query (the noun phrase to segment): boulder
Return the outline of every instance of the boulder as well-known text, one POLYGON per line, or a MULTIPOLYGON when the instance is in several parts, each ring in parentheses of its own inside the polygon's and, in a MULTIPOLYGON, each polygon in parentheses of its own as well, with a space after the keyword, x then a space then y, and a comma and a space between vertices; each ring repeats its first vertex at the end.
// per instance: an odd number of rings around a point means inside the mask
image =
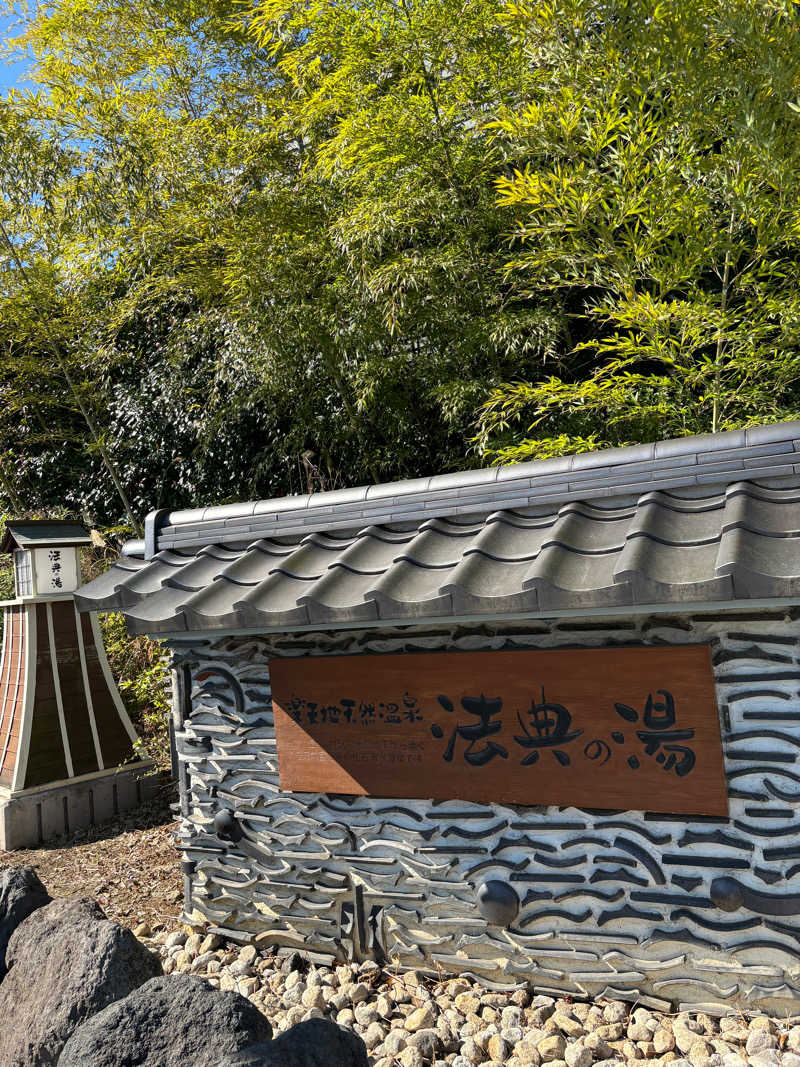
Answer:
POLYGON ((33 911, 49 903, 51 899, 32 866, 8 867, 0 870, 0 981, 5 975, 7 970, 6 963, 6 951, 10 937, 23 920, 27 918, 33 911))
POLYGON ((84 1022, 67 1042, 58 1062, 59 1067, 85 1067, 91 1063, 107 1067, 135 1067, 146 1064, 150 1067, 213 1067, 221 1057, 270 1038, 273 1031, 268 1021, 246 998, 235 992, 219 992, 203 978, 184 974, 152 978, 123 999, 117 1001, 84 1022))
POLYGON ((6 953, 8 972, 0 986, 0 1019, 14 1019, 13 1026, 0 1025, 0 1063, 5 1067, 47 1067, 56 1063, 66 1041, 81 1022, 161 972, 160 960, 139 943, 130 931, 108 919, 93 899, 59 899, 37 909, 12 933, 6 953))
POLYGON ((218 1061, 215 1067, 369 1067, 365 1043, 353 1032, 345 1029, 328 1020, 314 1018, 291 1027, 273 1041, 257 1045, 218 1061))

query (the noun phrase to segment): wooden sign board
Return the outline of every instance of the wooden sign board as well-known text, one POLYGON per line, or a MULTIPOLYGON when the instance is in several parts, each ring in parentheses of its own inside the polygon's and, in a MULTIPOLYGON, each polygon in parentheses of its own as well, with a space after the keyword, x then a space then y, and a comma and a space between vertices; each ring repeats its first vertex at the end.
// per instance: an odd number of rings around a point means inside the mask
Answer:
POLYGON ((271 660, 270 665, 281 788, 286 790, 410 798, 458 799, 526 805, 551 805, 726 816, 728 812, 723 757, 710 654, 706 646, 347 656, 271 660))

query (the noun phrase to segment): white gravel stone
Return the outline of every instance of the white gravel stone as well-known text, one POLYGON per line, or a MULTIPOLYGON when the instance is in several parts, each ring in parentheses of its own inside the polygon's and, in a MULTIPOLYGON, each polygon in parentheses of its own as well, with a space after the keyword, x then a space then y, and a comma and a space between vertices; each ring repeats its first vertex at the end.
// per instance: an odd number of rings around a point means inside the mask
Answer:
POLYGON ((349 996, 341 990, 339 990, 329 997, 328 1003, 331 1010, 335 1012, 338 1012, 348 1008, 351 1002, 349 996))
POLYGON ((304 1019, 305 1011, 301 1005, 290 1009, 286 1014, 282 1022, 283 1022, 282 1029, 287 1029, 292 1026, 296 1025, 304 1019))
POLYGON ((696 1039, 690 1049, 687 1057, 692 1067, 703 1067, 713 1054, 713 1048, 707 1041, 700 1039, 696 1039))
POLYGON ((582 1036, 585 1032, 583 1025, 572 1015, 562 1011, 554 1013, 550 1020, 554 1023, 562 1033, 569 1037, 576 1038, 582 1036))
POLYGON ((508 1042, 510 1045, 515 1046, 523 1039, 524 1031, 522 1027, 518 1025, 513 1026, 504 1026, 500 1033, 504 1040, 508 1042))
POLYGON ((684 1054, 688 1054, 692 1046, 698 1040, 698 1033, 694 1030, 689 1029, 682 1021, 680 1024, 675 1024, 673 1028, 673 1033, 677 1049, 684 1054))
POLYGON ((522 1010, 519 1006, 514 1005, 503 1008, 501 1012, 501 1023, 503 1029, 510 1028, 516 1028, 522 1026, 522 1010))
POLYGON ((435 1023, 436 1017, 436 1013, 435 1009, 430 1003, 426 1003, 412 1012, 406 1019, 405 1024, 406 1030, 410 1032, 430 1027, 435 1023))
POLYGON ((379 1023, 375 1022, 368 1026, 362 1036, 367 1049, 370 1051, 383 1042, 384 1038, 384 1029, 379 1023))
POLYGON ((783 1067, 783 1058, 780 1052, 776 1049, 768 1049, 764 1051, 756 1054, 749 1057, 749 1064, 753 1067, 774 1067, 779 1064, 783 1067))
POLYGON ((745 1046, 748 1056, 751 1061, 753 1056, 764 1052, 777 1046, 777 1038, 764 1027, 753 1028, 751 1023, 751 1029, 745 1046))
POLYGON ((349 995, 350 1001, 354 1004, 367 1000, 371 994, 371 987, 365 983, 361 982, 352 985, 344 990, 349 995))
POLYGON ((440 1041, 438 1033, 435 1029, 429 1028, 416 1031, 410 1035, 408 1045, 419 1049, 422 1053, 426 1061, 430 1061, 440 1046, 440 1041))
POLYGON ((257 949, 252 945, 246 945, 239 952, 238 958, 241 963, 251 966, 257 958, 258 954, 257 949))
POLYGON ((402 1067, 425 1067, 423 1056, 419 1049, 412 1047, 406 1047, 400 1054, 398 1059, 402 1067))
POLYGON ((383 1050, 386 1055, 395 1056, 408 1044, 408 1036, 406 1032, 400 1028, 396 1028, 391 1030, 387 1033, 383 1043, 383 1050))
POLYGON ((288 1008, 296 1007, 302 1004, 302 999, 305 988, 301 985, 297 985, 283 993, 282 999, 282 1003, 288 1008))
POLYGON ((375 1009, 380 1017, 386 1019, 390 1018, 392 1016, 394 1008, 393 1004, 389 997, 384 994, 380 994, 375 1001, 375 1009))
POLYGON ((354 1009, 355 1020, 362 1026, 369 1026, 378 1019, 378 1012, 376 1006, 372 1003, 368 1001, 364 1001, 357 1004, 354 1009))
POLYGON ((723 1055, 723 1063, 724 1067, 746 1067, 747 1061, 741 1056, 735 1053, 723 1055))
POLYGON ((231 972, 236 975, 244 977, 249 977, 255 973, 251 964, 241 959, 236 959, 228 965, 231 972))
POLYGON ((603 1007, 603 1017, 607 1023, 617 1023, 625 1021, 628 1016, 628 1005, 620 1001, 610 1001, 603 1007))
POLYGON ((189 936, 184 944, 184 949, 192 960, 199 954, 204 940, 204 935, 197 933, 189 936))
POLYGON ((303 993, 301 999, 303 1006, 310 1009, 315 1008, 321 1012, 326 1007, 326 1002, 320 985, 307 987, 303 993))
POLYGON ((566 1047, 566 1042, 564 1036, 558 1032, 547 1036, 537 1045, 537 1049, 544 1063, 556 1060, 562 1060, 566 1047))
POLYGON ((567 1045, 564 1055, 564 1059, 569 1067, 591 1067, 594 1060, 593 1052, 580 1041, 577 1041, 567 1045))
POLYGON ((596 1031, 586 1035, 582 1040, 583 1045, 592 1051, 593 1057, 596 1060, 612 1059, 614 1056, 614 1051, 604 1038, 596 1031))
POLYGON ((464 1058, 471 1064, 480 1064, 484 1058, 483 1051, 478 1045, 476 1041, 472 1038, 468 1038, 463 1044, 460 1051, 462 1058, 464 1058))

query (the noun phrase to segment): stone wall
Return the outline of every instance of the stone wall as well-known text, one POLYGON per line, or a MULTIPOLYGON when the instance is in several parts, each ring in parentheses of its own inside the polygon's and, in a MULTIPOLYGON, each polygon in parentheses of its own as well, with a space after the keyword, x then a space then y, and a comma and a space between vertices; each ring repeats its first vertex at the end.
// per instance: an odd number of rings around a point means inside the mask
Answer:
POLYGON ((794 612, 772 611, 640 618, 480 625, 233 638, 176 645, 176 732, 183 786, 181 844, 190 899, 187 904, 227 936, 300 948, 324 960, 370 956, 409 968, 470 973, 489 986, 505 987, 531 980, 539 990, 638 999, 651 1006, 763 1007, 780 1013, 795 1009, 800 990, 798 802, 800 798, 800 679, 798 627, 794 612), (730 797, 729 819, 448 802, 281 793, 266 665, 270 657, 419 651, 647 645, 709 643, 712 648, 730 797), (476 889, 487 877, 508 881, 524 903, 511 929, 488 926, 476 910, 476 889), (710 899, 711 883, 726 876, 737 911, 721 911, 710 899), (234 832, 213 819, 224 809, 235 810, 234 832))

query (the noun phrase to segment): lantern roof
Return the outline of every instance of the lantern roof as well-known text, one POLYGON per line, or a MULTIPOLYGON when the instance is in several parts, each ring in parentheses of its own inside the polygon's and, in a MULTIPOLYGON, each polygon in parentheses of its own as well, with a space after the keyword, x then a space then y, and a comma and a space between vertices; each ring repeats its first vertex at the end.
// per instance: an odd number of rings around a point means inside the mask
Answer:
POLYGON ((12 520, 7 522, 4 536, 0 542, 0 553, 9 553, 17 549, 60 547, 75 547, 92 544, 91 537, 87 528, 73 520, 48 520, 12 520))

